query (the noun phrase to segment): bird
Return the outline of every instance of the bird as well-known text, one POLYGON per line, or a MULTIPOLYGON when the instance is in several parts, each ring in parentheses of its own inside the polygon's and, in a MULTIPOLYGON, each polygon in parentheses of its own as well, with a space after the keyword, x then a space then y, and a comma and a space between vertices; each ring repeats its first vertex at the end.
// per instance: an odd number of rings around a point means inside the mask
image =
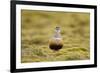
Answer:
POLYGON ((51 36, 53 37, 49 39, 49 47, 51 50, 58 51, 63 47, 63 42, 60 31, 60 27, 56 27, 55 30, 55 32, 53 36, 51 36))

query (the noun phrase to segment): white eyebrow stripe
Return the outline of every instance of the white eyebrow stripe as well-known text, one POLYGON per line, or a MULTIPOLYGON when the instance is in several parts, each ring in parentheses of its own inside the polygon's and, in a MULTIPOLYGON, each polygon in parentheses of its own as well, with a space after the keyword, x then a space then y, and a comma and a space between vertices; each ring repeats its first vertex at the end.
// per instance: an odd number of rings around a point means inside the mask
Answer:
POLYGON ((58 38, 54 37, 53 38, 53 39, 58 40, 62 40, 62 38, 58 37, 60 38, 56 37, 58 38))

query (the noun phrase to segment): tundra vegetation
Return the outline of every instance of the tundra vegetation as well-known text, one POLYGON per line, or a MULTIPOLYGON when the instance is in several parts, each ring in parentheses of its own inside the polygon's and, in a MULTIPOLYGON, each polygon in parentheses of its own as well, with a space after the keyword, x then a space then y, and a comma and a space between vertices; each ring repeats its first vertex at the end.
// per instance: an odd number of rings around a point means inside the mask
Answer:
POLYGON ((45 11, 27 10, 21 10, 21 61, 22 63, 37 62, 42 62, 59 61, 64 61, 81 60, 86 60, 90 58, 90 49, 91 49, 89 45, 90 45, 90 15, 89 13, 69 12, 59 12, 45 11), (54 34, 54 30, 56 26, 59 26, 61 29, 61 33, 63 40, 63 48, 58 51, 54 51, 49 48, 49 44, 48 41, 54 34))

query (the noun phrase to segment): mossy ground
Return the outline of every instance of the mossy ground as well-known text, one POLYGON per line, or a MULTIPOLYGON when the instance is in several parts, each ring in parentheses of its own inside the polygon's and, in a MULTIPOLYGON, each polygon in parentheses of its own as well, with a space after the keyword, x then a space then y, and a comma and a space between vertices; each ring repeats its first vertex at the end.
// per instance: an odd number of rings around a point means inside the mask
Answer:
POLYGON ((90 58, 90 49, 89 45, 90 39, 90 14, 88 13, 83 13, 65 12, 56 12, 42 11, 26 10, 22 10, 21 13, 21 25, 22 29, 21 34, 22 35, 21 40, 21 61, 22 63, 31 62, 38 62, 59 61, 76 60, 85 60, 90 58), (54 51, 48 48, 48 40, 53 36, 54 32, 54 30, 56 26, 59 26, 61 29, 61 34, 63 39, 64 45, 62 49, 58 51, 54 51))

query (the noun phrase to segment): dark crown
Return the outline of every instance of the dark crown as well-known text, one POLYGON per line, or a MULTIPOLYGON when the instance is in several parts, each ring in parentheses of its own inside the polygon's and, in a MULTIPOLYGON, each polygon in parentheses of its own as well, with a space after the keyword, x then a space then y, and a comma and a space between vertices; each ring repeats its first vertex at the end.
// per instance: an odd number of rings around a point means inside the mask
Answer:
POLYGON ((60 30, 60 27, 56 27, 56 30, 60 30))

